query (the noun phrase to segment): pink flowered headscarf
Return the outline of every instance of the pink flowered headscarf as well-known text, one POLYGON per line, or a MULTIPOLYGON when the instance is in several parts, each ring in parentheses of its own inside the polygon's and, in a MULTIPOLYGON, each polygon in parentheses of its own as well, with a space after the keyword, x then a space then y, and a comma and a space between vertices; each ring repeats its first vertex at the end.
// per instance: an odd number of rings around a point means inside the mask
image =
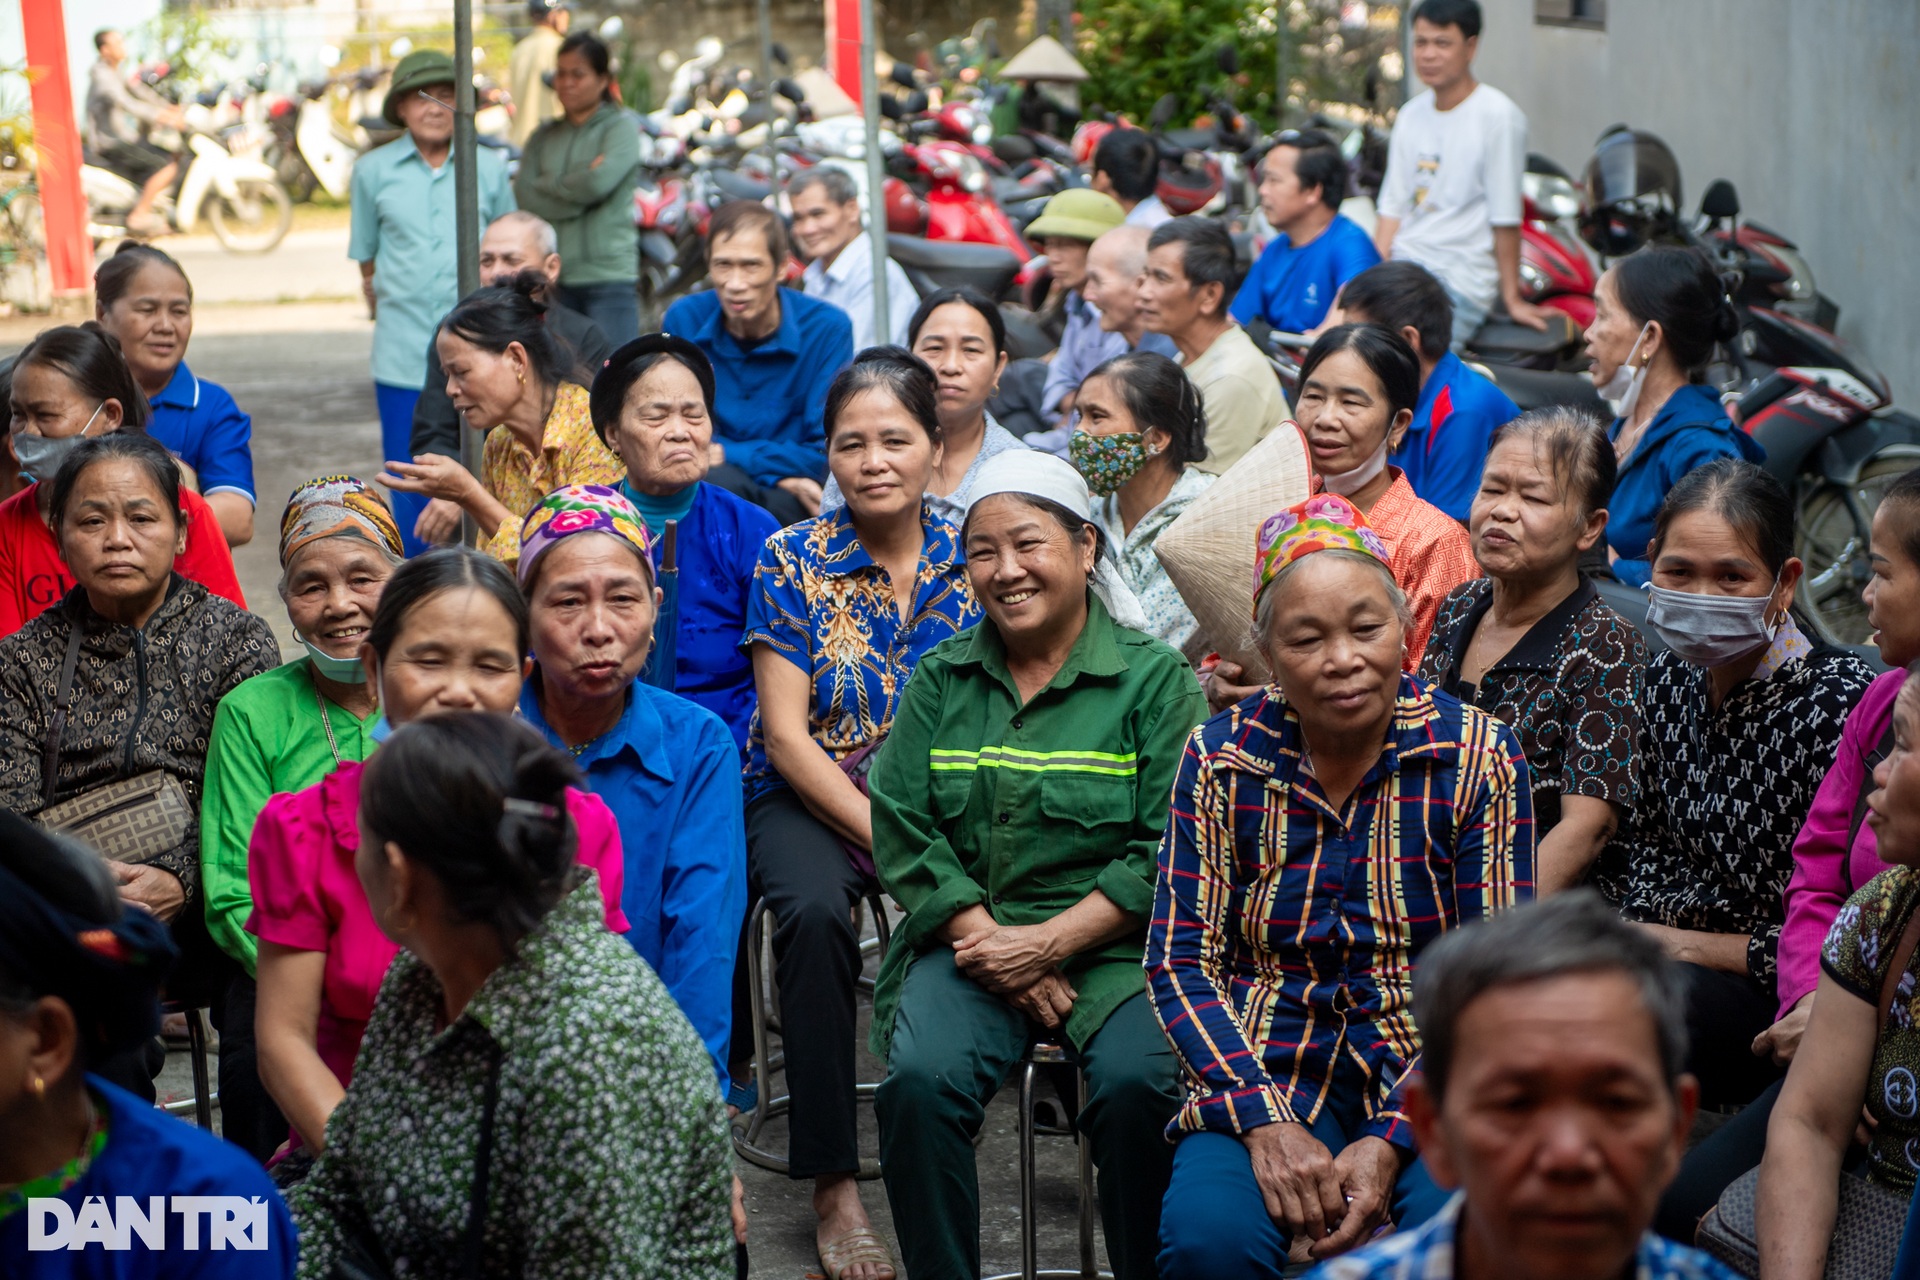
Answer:
POLYGON ((1256 538, 1255 601, 1277 574, 1304 556, 1319 551, 1334 549, 1362 553, 1388 564, 1388 549, 1358 510, 1345 496, 1322 492, 1272 515, 1261 525, 1256 538))
POLYGON ((517 574, 523 588, 531 578, 538 560, 560 540, 581 533, 604 533, 634 545, 651 572, 651 539, 640 514, 617 489, 604 485, 578 484, 565 486, 550 493, 530 512, 523 524, 517 574))

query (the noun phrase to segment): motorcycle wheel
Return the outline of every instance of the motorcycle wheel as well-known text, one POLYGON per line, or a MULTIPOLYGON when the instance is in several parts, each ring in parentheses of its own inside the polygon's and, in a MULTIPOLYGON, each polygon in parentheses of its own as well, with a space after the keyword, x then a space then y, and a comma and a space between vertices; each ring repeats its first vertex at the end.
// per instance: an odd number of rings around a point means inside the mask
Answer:
POLYGON ((239 254, 265 253, 277 246, 290 228, 293 215, 292 198, 280 183, 246 179, 237 184, 238 200, 230 201, 216 192, 209 200, 206 212, 214 234, 227 252, 239 254))
POLYGON ((1803 484, 1796 531, 1796 552, 1806 566, 1802 597, 1821 617, 1842 644, 1864 645, 1872 631, 1861 592, 1870 576, 1868 556, 1871 518, 1890 485, 1920 462, 1920 452, 1895 448, 1869 459, 1851 490, 1822 479, 1803 484), (1865 521, 1856 520, 1847 500, 1850 495, 1865 521))

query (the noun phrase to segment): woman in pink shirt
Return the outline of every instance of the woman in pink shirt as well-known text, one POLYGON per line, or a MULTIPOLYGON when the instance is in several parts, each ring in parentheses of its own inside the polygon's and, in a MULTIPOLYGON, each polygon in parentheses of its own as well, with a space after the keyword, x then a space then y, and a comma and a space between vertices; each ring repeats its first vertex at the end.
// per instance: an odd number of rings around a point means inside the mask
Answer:
MULTIPOLYGON (((399 949, 377 923, 355 871, 362 764, 347 762, 312 788, 273 797, 255 823, 247 863, 254 907, 246 928, 260 939, 256 1031, 261 1080, 306 1147, 323 1149, 326 1121, 343 1095, 379 986, 399 949)), ((431 715, 475 710, 512 713, 531 665, 528 609, 511 575, 496 560, 457 546, 408 561, 387 583, 361 652, 367 679, 390 728, 431 715)), ((571 788, 566 801, 578 835, 578 861, 597 872, 609 930, 624 933, 628 924, 619 908, 624 869, 617 825, 603 801, 571 788)))
MULTIPOLYGON (((1847 719, 1833 765, 1821 783, 1793 848, 1794 870, 1784 893, 1785 921, 1776 947, 1778 1021, 1754 1040, 1751 1051, 1785 1066, 1793 1057, 1806 1030, 1821 969, 1820 951, 1841 907, 1855 891, 1888 866, 1877 856, 1874 832, 1864 821, 1864 799, 1874 768, 1888 751, 1894 702, 1910 664, 1920 661, 1920 468, 1902 475, 1887 491, 1873 518, 1870 547, 1872 576, 1863 593, 1881 660, 1894 669, 1874 679, 1847 719)), ((1732 1181, 1759 1164, 1765 1150, 1768 1121, 1781 1087, 1778 1082, 1691 1152, 1661 1201, 1656 1230, 1691 1245, 1698 1222, 1732 1181)))

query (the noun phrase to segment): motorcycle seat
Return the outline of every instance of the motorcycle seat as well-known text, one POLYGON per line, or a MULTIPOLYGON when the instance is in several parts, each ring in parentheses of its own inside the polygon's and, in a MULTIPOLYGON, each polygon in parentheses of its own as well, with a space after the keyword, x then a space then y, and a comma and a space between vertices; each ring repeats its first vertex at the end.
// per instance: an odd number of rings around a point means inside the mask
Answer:
POLYGON ((761 201, 771 193, 771 187, 766 183, 725 168, 716 168, 710 173, 715 186, 730 199, 761 201))
POLYGON ((1556 311, 1548 311, 1549 325, 1545 331, 1536 330, 1503 318, 1491 318, 1480 327, 1469 345, 1478 351, 1498 351, 1530 356, 1545 356, 1559 351, 1580 340, 1580 330, 1570 317, 1556 311))
POLYGON ((1213 149, 1218 145, 1219 141, 1215 130, 1211 128, 1189 128, 1166 131, 1162 136, 1164 141, 1173 145, 1177 152, 1194 151, 1205 151, 1213 149))
POLYGON ((1022 263, 1012 252, 999 246, 966 242, 937 241, 891 233, 888 237, 889 254, 924 294, 928 282, 935 288, 968 285, 979 289, 990 298, 999 298, 1022 268, 1022 263))

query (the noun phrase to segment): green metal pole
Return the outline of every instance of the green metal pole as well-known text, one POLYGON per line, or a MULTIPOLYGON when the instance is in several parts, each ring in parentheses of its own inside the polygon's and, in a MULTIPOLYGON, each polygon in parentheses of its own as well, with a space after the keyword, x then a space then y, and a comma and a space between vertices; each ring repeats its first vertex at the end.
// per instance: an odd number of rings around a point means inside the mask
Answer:
MULTIPOLYGON (((457 283, 459 296, 464 297, 479 287, 478 248, 479 220, 476 162, 475 98, 472 69, 472 0, 454 0, 454 74, 455 120, 452 150, 455 186, 457 283)), ((483 433, 462 426, 461 435, 461 462, 476 478, 480 477, 484 440, 483 433)), ((462 541, 469 545, 478 544, 478 528, 471 514, 462 518, 462 541)))
POLYGON ((876 54, 879 44, 874 0, 859 0, 861 28, 860 57, 860 80, 865 139, 868 198, 868 229, 872 252, 872 300, 875 342, 889 342, 891 331, 890 302, 886 268, 888 261, 887 224, 884 191, 885 170, 880 145, 879 89, 875 67, 876 54))

